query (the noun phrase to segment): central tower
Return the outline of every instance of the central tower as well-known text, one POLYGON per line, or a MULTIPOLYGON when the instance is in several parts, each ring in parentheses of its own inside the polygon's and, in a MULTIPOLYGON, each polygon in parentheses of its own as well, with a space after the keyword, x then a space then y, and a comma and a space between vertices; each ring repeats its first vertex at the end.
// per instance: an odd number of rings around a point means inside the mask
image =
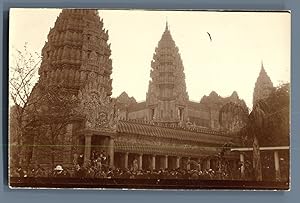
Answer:
POLYGON ((148 111, 148 119, 157 122, 164 123, 177 124, 187 119, 187 109, 188 95, 186 91, 186 87, 184 69, 180 54, 178 48, 175 43, 169 30, 168 23, 166 23, 166 27, 164 32, 155 50, 151 64, 150 80, 147 94, 146 99, 146 104, 148 111))

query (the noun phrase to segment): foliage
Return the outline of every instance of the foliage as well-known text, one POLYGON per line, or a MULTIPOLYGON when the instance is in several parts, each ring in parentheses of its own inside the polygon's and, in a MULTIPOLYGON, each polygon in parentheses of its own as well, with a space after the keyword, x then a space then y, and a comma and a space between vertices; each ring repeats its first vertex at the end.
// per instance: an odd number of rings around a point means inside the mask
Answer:
POLYGON ((289 84, 283 84, 275 89, 266 99, 258 101, 249 116, 248 124, 240 132, 242 140, 244 146, 251 146, 252 144, 254 134, 257 134, 257 138, 260 146, 285 146, 289 145, 289 130, 290 118, 289 114, 290 104, 290 89, 289 84))
POLYGON ((29 102, 29 98, 37 80, 37 71, 41 61, 41 56, 37 53, 31 53, 28 48, 28 44, 26 42, 22 50, 14 49, 13 50, 11 58, 13 61, 10 62, 9 73, 9 83, 10 105, 11 109, 10 110, 10 161, 12 165, 19 165, 22 160, 20 158, 24 153, 24 147, 20 147, 24 144, 24 135, 28 129, 30 125, 31 121, 29 119, 33 117, 29 117, 27 109, 35 109, 35 102, 29 102))
POLYGON ((265 104, 263 110, 266 114, 264 118, 264 128, 262 132, 262 136, 258 138, 262 146, 288 146, 289 144, 290 128, 289 130, 290 122, 290 117, 289 113, 290 109, 290 89, 289 84, 284 84, 275 89, 276 90, 265 100, 265 104))
POLYGON ((13 61, 10 63, 9 72, 10 76, 9 77, 9 89, 10 97, 13 103, 23 109, 27 106, 29 97, 38 77, 37 74, 38 68, 41 62, 41 56, 37 53, 32 54, 28 49, 28 45, 29 44, 25 43, 23 50, 15 49, 14 48, 12 57, 13 61))
MULTIPOLYGON (((290 95, 290 91, 289 84, 284 84, 274 89, 267 99, 260 100, 256 103, 253 109, 248 118, 247 124, 240 132, 243 144, 246 146, 253 146, 253 167, 256 180, 262 180, 262 173, 261 169, 263 164, 268 164, 266 163, 262 163, 259 147, 278 146, 289 146, 289 123, 290 95)), ((263 162, 270 162, 270 160, 265 161, 263 162)), ((271 156, 270 159, 274 159, 271 156)))
POLYGON ((42 58, 36 53, 31 53, 28 48, 28 44, 26 42, 22 50, 16 50, 13 54, 10 70, 9 91, 11 100, 14 105, 11 109, 10 116, 10 145, 10 155, 12 166, 13 167, 20 165, 26 168, 29 164, 33 155, 33 147, 40 148, 40 152, 44 152, 48 158, 51 157, 53 163, 54 158, 57 154, 55 149, 57 149, 58 145, 63 144, 63 135, 66 131, 66 127, 76 114, 74 110, 77 105, 77 100, 74 95, 67 90, 55 84, 55 86, 45 87, 38 83, 36 83, 38 78, 37 72, 42 58))
POLYGON ((66 150, 65 144, 70 145, 68 138, 64 136, 66 133, 66 129, 67 125, 71 123, 73 119, 77 116, 77 112, 75 110, 78 104, 77 99, 73 94, 59 86, 54 86, 50 87, 40 87, 39 94, 41 97, 38 107, 38 111, 36 115, 37 119, 33 126, 34 126, 34 144, 39 146, 35 146, 35 150, 41 152, 46 152, 49 154, 44 158, 51 158, 52 167, 54 167, 56 158, 63 155, 66 150))

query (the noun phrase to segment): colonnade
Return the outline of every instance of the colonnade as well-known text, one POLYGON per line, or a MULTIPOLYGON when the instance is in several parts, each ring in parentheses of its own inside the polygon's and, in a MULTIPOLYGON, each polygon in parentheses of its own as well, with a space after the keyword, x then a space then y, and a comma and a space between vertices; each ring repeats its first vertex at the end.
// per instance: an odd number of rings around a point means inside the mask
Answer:
POLYGON ((148 170, 171 169, 175 169, 180 168, 189 170, 194 169, 201 170, 210 169, 212 160, 210 159, 197 158, 193 157, 167 155, 155 154, 150 154, 122 152, 115 152, 115 167, 121 168, 130 169, 134 167, 134 163, 136 163, 139 170, 148 170), (192 164, 191 161, 195 161, 192 164))
MULTIPOLYGON (((189 170, 192 169, 202 170, 211 169, 215 169, 217 168, 215 159, 206 157, 200 157, 178 156, 174 155, 152 154, 147 153, 127 152, 121 152, 115 149, 114 137, 106 135, 101 137, 101 139, 104 139, 107 146, 105 146, 106 151, 109 157, 109 166, 114 167, 127 169, 131 169, 133 166, 133 162, 137 163, 137 168, 145 170, 148 169, 152 170, 165 169, 175 169, 180 168, 189 170)), ((84 163, 88 163, 91 160, 92 142, 93 133, 84 133, 84 163)), ((95 136, 100 136, 99 134, 95 136)))

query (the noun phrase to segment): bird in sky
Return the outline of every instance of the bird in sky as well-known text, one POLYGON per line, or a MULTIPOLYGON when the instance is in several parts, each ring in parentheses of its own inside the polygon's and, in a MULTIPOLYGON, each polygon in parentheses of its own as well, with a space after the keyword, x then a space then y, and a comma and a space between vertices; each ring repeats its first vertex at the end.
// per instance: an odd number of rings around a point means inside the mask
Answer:
POLYGON ((207 33, 209 37, 211 42, 212 42, 212 38, 210 33, 208 31, 207 33))

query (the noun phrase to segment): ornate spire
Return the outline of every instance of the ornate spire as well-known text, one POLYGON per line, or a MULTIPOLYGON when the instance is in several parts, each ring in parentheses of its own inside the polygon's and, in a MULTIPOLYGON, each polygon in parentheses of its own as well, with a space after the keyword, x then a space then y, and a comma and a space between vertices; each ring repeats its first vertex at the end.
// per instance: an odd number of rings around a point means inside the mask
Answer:
POLYGON ((265 70, 263 62, 261 62, 261 69, 259 75, 255 84, 255 86, 253 96, 253 106, 255 105, 257 101, 263 99, 267 98, 273 89, 273 84, 270 78, 265 70))
POLYGON ((261 66, 260 75, 267 75, 266 70, 265 72, 263 61, 261 61, 261 66))
POLYGON ((166 18, 166 25, 165 30, 169 30, 168 21, 166 18))
POLYGON ((150 112, 149 119, 154 120, 158 122, 178 122, 186 118, 186 103, 188 100, 188 95, 186 91, 186 87, 184 69, 180 54, 178 49, 174 41, 168 28, 168 22, 166 22, 166 28, 160 40, 153 56, 153 59, 151 63, 151 67, 152 67, 150 75, 152 80, 150 81, 146 101, 148 108, 150 108, 150 112))
POLYGON ((99 16, 97 10, 89 9, 63 9, 56 21, 54 27, 50 29, 48 36, 48 40, 45 44, 42 50, 42 62, 39 71, 40 78, 39 83, 46 87, 50 85, 59 85, 69 89, 78 90, 86 85, 87 81, 96 80, 101 83, 108 96, 111 95, 111 91, 112 89, 110 76, 112 72, 112 61, 110 58, 111 53, 110 46, 107 42, 108 40, 108 31, 103 28, 103 21, 99 16))

